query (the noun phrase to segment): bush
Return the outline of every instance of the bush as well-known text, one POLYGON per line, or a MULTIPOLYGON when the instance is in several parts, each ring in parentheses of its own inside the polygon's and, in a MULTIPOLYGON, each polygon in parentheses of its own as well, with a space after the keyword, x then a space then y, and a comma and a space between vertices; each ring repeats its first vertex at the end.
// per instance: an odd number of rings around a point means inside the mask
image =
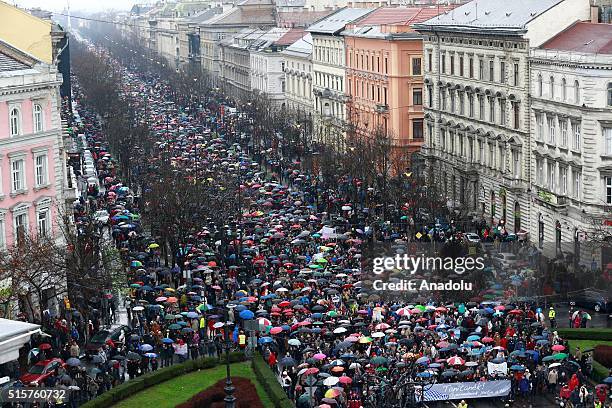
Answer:
MULTIPOLYGON (((225 380, 219 380, 216 384, 190 398, 189 400, 177 406, 176 408, 224 408, 225 404, 224 400, 225 396, 225 380)), ((256 388, 251 381, 245 378, 235 377, 232 381, 235 388, 234 395, 237 397, 236 408, 263 408, 263 405, 257 393, 256 388)))
POLYGON ((560 328, 556 330, 561 338, 566 340, 570 339, 581 340, 608 340, 612 339, 612 329, 601 328, 583 329, 576 329, 560 328))
MULTIPOLYGON (((212 368, 219 364, 225 363, 225 356, 220 361, 216 358, 202 357, 195 360, 189 360, 183 363, 165 367, 156 371, 150 372, 142 376, 128 381, 104 393, 100 396, 90 401, 82 406, 86 408, 106 408, 144 389, 176 377, 196 370, 212 368)), ((230 353, 230 362, 233 363, 245 361, 245 355, 241 352, 230 353)))
POLYGON ((593 358, 602 365, 608 368, 612 367, 612 346, 604 345, 597 345, 594 350, 593 358))
POLYGON ((594 360, 592 366, 593 370, 591 376, 595 381, 599 383, 603 381, 604 379, 608 377, 609 370, 601 364, 594 360))
POLYGON ((258 379, 274 404, 278 408, 294 408, 295 406, 291 400, 288 397, 278 381, 275 373, 270 368, 261 355, 257 355, 252 361, 252 367, 258 379))

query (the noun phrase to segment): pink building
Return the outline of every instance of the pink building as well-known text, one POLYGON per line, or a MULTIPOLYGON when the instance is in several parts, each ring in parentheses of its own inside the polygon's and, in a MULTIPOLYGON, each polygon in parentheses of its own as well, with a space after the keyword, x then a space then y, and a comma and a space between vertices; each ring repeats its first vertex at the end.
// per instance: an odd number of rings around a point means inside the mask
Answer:
POLYGON ((61 79, 55 67, 44 63, 0 40, 0 250, 15 244, 24 233, 50 235, 54 233, 58 204, 61 205, 65 174, 64 156, 60 112, 61 108, 59 90, 61 79))

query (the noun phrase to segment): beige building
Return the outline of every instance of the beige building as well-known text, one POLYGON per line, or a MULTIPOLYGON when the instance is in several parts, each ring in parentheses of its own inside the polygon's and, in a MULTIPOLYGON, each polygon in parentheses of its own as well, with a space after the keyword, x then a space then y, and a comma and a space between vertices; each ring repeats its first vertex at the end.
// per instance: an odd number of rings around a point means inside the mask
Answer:
POLYGON ((415 26, 424 36, 424 51, 425 85, 424 100, 426 128, 422 154, 426 160, 431 185, 437 185, 448 201, 449 207, 461 210, 464 214, 481 215, 492 224, 505 224, 509 233, 531 228, 533 221, 530 165, 530 114, 529 49, 540 46, 552 37, 578 20, 589 18, 589 0, 521 0, 500 3, 496 0, 477 0, 415 26))
POLYGON ((311 118, 314 107, 312 88, 313 84, 312 77, 312 35, 308 33, 288 47, 282 52, 285 62, 285 96, 287 108, 297 113, 299 117, 311 118))

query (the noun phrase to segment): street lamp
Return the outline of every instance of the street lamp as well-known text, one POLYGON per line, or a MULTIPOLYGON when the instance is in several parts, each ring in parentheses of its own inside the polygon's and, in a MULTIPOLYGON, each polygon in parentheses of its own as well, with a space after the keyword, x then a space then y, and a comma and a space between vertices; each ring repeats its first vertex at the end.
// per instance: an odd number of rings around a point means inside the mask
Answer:
POLYGON ((224 388, 226 395, 224 399, 225 403, 225 408, 235 408, 236 402, 236 398, 233 394, 235 390, 231 380, 230 365, 230 357, 229 352, 231 343, 229 337, 229 332, 234 323, 229 320, 229 312, 226 308, 225 317, 226 321, 224 325, 224 344, 226 360, 226 384, 224 388))

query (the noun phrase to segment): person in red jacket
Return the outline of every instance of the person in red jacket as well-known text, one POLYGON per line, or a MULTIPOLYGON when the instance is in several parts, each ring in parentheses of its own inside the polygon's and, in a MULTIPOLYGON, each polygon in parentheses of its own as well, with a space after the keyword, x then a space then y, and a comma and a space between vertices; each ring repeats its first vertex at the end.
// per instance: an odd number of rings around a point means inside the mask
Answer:
POLYGON ((268 358, 268 362, 271 367, 274 367, 277 361, 276 355, 272 350, 268 358))
POLYGON ((570 391, 572 391, 580 385, 580 382, 577 375, 575 374, 573 374, 568 384, 570 391))

